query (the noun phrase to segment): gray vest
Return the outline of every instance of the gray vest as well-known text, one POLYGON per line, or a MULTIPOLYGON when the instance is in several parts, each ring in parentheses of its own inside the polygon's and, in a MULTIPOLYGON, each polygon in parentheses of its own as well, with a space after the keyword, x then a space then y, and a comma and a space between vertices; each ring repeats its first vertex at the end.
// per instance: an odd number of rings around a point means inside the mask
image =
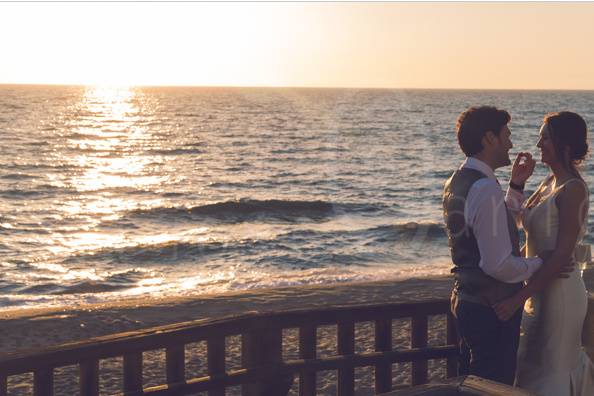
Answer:
MULTIPOLYGON (((472 185, 478 180, 487 176, 479 171, 468 168, 463 168, 456 171, 445 184, 443 198, 444 219, 452 258, 454 265, 452 272, 455 278, 454 291, 458 299, 490 306, 516 293, 522 286, 522 282, 512 284, 499 281, 483 272, 479 266, 480 256, 477 242, 472 229, 465 221, 464 212, 467 195, 472 185)), ((519 234, 512 216, 506 206, 508 228, 513 254, 519 257, 519 234)))

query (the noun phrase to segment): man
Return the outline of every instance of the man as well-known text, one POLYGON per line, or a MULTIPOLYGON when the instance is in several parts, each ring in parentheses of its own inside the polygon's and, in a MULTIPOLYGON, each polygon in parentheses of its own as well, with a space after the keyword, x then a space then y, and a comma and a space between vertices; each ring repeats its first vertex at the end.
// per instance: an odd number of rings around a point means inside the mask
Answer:
MULTIPOLYGON (((512 147, 508 125, 511 118, 507 112, 493 107, 484 106, 470 108, 461 114, 457 123, 457 136, 460 147, 467 158, 460 168, 454 172, 445 185, 443 199, 444 217, 454 268, 455 283, 452 295, 452 312, 456 318, 461 341, 460 374, 470 374, 512 385, 515 377, 516 359, 522 310, 518 310, 509 321, 499 321, 492 305, 516 293, 522 286, 543 263, 539 257, 525 258, 521 257, 519 245, 519 235, 514 219, 506 207, 503 191, 494 174, 494 170, 510 164, 509 151, 512 147)), ((529 153, 519 153, 513 167, 509 189, 523 190, 525 181, 530 177, 534 169, 535 162, 529 153)))

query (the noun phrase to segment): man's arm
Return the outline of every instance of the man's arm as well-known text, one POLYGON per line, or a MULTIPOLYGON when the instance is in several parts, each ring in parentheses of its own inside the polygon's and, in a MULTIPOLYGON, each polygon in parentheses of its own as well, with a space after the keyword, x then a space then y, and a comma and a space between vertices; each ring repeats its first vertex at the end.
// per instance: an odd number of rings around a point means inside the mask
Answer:
POLYGON ((477 241, 481 257, 479 265, 484 272, 496 279, 508 283, 515 283, 529 279, 542 263, 539 257, 525 258, 512 255, 513 250, 509 234, 507 211, 504 200, 504 196, 500 186, 494 180, 482 179, 475 183, 469 192, 467 202, 468 223, 472 228, 477 241))

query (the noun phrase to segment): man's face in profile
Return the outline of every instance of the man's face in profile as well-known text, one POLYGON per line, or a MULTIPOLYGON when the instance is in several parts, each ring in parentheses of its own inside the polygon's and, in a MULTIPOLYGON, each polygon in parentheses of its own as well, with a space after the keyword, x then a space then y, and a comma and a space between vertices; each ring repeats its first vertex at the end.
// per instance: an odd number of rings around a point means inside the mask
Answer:
POLYGON ((509 151, 513 146, 511 139, 511 132, 508 126, 506 125, 501 128, 497 139, 499 143, 496 150, 497 167, 501 167, 506 166, 511 164, 511 161, 509 157, 509 151))

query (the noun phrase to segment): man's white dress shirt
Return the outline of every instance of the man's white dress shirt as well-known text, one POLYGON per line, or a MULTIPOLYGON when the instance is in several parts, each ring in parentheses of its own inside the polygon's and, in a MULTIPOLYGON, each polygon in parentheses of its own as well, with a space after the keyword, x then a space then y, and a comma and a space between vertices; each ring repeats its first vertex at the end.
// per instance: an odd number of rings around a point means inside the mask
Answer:
POLYGON ((506 201, 514 212, 518 213, 524 198, 522 193, 509 187, 505 197, 500 185, 497 180, 492 169, 485 163, 473 157, 468 157, 461 167, 473 169, 485 174, 487 178, 481 178, 472 185, 468 193, 465 206, 465 220, 472 229, 477 242, 481 258, 479 266, 486 274, 500 281, 508 283, 515 283, 529 279, 536 270, 542 265, 543 261, 537 257, 526 258, 514 256, 508 228, 506 201))

